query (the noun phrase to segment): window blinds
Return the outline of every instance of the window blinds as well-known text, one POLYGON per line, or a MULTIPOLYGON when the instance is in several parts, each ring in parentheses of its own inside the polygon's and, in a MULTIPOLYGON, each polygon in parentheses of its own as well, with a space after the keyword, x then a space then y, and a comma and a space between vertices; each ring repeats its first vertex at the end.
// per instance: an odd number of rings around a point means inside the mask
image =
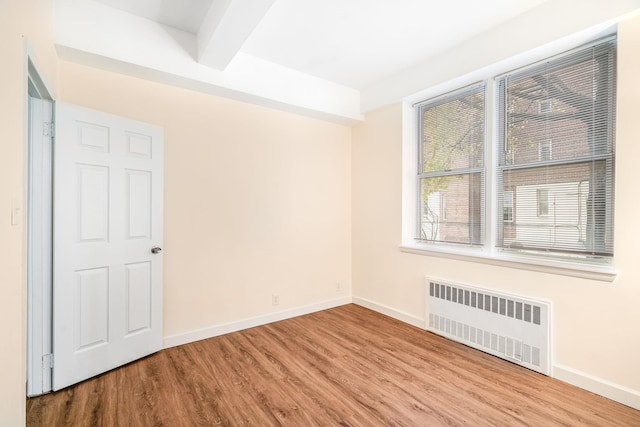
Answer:
POLYGON ((476 85, 417 105, 420 141, 418 175, 419 186, 418 239, 423 241, 455 243, 469 245, 482 245, 484 238, 484 208, 485 204, 484 153, 485 85, 476 85))
POLYGON ((616 73, 616 39, 610 38, 589 46, 506 75, 497 79, 498 95, 498 118, 497 207, 501 215, 497 215, 497 246, 505 250, 571 254, 608 257, 613 255, 615 81, 616 73))

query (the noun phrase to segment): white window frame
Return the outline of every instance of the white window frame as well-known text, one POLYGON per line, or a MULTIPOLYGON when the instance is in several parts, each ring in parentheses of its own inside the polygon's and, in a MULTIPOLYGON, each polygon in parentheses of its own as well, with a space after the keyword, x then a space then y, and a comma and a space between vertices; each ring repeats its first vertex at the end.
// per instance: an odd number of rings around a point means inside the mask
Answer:
MULTIPOLYGON (((403 252, 486 264, 532 271, 610 282, 618 276, 612 258, 587 262, 582 258, 525 256, 514 253, 499 251, 496 247, 495 219, 503 216, 502 206, 498 207, 496 192, 496 173, 495 160, 497 156, 497 120, 495 107, 498 94, 495 78, 505 72, 532 64, 585 45, 601 41, 601 34, 597 39, 595 33, 590 39, 586 36, 569 38, 523 53, 422 91, 408 97, 403 101, 402 198, 402 232, 400 248, 403 252), (415 234, 418 218, 416 167, 418 163, 417 120, 413 105, 426 99, 435 97, 470 85, 483 80, 486 85, 485 157, 484 162, 486 169, 485 245, 481 247, 459 247, 444 245, 435 245, 416 241, 415 234)), ((615 32, 611 31, 610 36, 615 36, 615 32)))

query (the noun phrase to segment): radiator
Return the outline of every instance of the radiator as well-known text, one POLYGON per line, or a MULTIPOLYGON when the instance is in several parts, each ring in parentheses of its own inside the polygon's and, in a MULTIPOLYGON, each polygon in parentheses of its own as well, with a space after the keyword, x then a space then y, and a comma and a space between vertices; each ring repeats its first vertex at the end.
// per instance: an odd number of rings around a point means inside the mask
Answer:
POLYGON ((547 302, 451 282, 427 278, 427 300, 428 330, 440 335, 544 374, 550 376, 550 303, 547 302))

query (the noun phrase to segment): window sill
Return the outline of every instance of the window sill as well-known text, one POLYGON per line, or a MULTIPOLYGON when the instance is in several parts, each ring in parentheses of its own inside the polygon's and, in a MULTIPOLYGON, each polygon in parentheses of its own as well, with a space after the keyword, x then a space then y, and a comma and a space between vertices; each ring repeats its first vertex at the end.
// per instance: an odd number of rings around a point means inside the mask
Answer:
POLYGON ((404 244, 399 247, 402 252, 465 261, 538 272, 608 282, 612 282, 617 277, 617 271, 611 264, 590 264, 540 258, 519 256, 511 254, 501 254, 489 255, 479 249, 463 249, 441 248, 435 249, 416 244, 404 244))

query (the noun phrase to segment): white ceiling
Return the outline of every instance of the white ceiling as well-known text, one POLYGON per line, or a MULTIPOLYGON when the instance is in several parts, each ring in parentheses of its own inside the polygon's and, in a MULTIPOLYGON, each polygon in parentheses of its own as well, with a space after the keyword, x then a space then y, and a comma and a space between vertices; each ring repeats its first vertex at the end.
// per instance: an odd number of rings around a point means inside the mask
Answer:
POLYGON ((516 57, 529 59, 520 65, 569 49, 601 35, 626 16, 640 12, 640 0, 277 0, 54 0, 55 42, 60 59, 150 80, 340 123, 354 124, 364 119, 364 113, 441 88, 444 84, 469 84, 481 70, 516 57))
MULTIPOLYGON (((360 90, 385 77, 399 72, 519 15, 548 0, 452 0, 444 1, 422 0, 275 0, 262 19, 252 29, 239 51, 243 53, 336 83, 360 90)), ((229 0, 97 0, 101 3, 196 35, 208 10, 215 2, 224 2, 229 0)))
POLYGON ((166 25, 194 34, 197 33, 203 21, 204 17, 214 0, 95 0, 101 3, 139 16, 166 25))

